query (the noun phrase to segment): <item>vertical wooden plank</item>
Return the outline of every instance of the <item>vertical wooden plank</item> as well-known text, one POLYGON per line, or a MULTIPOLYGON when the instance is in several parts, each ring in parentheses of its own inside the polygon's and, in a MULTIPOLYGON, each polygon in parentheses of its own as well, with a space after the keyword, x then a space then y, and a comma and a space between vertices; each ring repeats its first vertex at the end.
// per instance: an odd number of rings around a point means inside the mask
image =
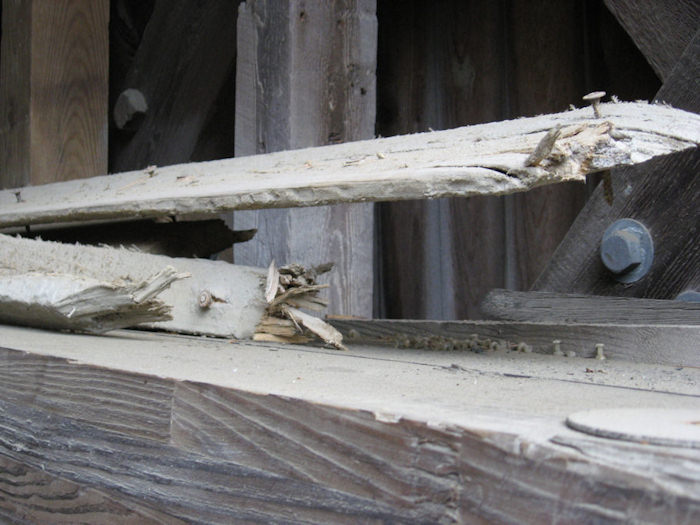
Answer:
POLYGON ((237 3, 229 0, 213 0, 200 4, 182 0, 159 0, 155 3, 142 37, 126 75, 113 81, 114 98, 127 89, 137 89, 144 97, 149 108, 138 122, 131 122, 123 129, 112 128, 110 147, 110 171, 125 171, 144 168, 149 165, 168 165, 196 160, 212 160, 234 155, 232 138, 234 127, 232 109, 235 92, 233 81, 235 72, 237 3))
POLYGON ((0 152, 1 186, 10 187, 94 176, 107 171, 108 34, 109 0, 4 0, 3 5, 3 30, 0 81, 0 152))
MULTIPOLYGON (((503 12, 503 2, 442 2, 439 9, 428 3, 380 1, 380 80, 378 132, 385 136, 485 122, 504 118, 504 59, 501 27, 503 12)), ((457 318, 478 316, 478 302, 490 288, 503 286, 505 270, 504 198, 473 198, 432 202, 388 203, 380 205, 383 258, 381 291, 386 295, 384 316, 416 318, 457 318)))
POLYGON ((30 132, 30 93, 31 3, 18 0, 2 0, 2 40, 0 40, 0 188, 8 188, 20 186, 28 183, 30 179, 30 165, 28 155, 30 132))
MULTIPOLYGON (((375 0, 346 0, 330 3, 323 2, 250 0, 239 9, 235 149, 238 156, 374 137, 376 41, 377 37, 375 0)), ((336 268, 330 275, 330 313, 372 316, 372 300, 373 204, 355 204, 309 209, 286 209, 236 213, 233 220, 236 228, 259 228, 255 239, 235 248, 235 262, 264 267, 274 258, 279 265, 290 262, 315 264, 327 261, 336 261, 336 268)))
MULTIPOLYGON (((527 2, 513 2, 509 18, 511 41, 512 65, 509 75, 509 95, 511 116, 531 116, 544 113, 564 111, 571 104, 579 105, 580 97, 586 94, 584 71, 580 64, 584 49, 581 4, 574 2, 553 2, 546 0, 535 0, 527 2)), ((542 270, 585 202, 587 193, 586 185, 578 183, 569 183, 555 186, 542 187, 526 193, 509 197, 513 203, 513 226, 515 253, 513 268, 515 275, 510 287, 518 289, 528 289, 542 270)))

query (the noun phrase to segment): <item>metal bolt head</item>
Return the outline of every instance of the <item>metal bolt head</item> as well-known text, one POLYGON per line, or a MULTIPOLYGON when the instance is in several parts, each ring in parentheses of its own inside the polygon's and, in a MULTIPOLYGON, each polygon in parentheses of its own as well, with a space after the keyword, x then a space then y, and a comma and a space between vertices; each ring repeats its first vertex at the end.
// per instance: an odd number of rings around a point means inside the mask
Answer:
POLYGON ((653 242, 649 231, 639 222, 632 219, 620 219, 611 225, 605 232, 601 241, 600 250, 600 256, 603 264, 615 277, 618 282, 629 283, 639 280, 650 270, 653 260, 653 242))
POLYGON ((640 240, 636 234, 628 230, 619 230, 614 232, 603 240, 601 244, 601 258, 607 269, 616 274, 621 274, 630 272, 642 262, 642 254, 640 240))

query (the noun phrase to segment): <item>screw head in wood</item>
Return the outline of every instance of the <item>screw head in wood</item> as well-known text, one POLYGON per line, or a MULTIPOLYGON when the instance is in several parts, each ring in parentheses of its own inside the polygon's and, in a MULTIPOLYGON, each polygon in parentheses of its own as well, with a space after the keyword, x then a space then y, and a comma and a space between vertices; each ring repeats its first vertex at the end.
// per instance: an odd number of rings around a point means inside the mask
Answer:
POLYGON ((199 293, 197 301, 200 308, 207 308, 211 306, 213 299, 211 294, 208 290, 204 290, 199 293))
POLYGON ((606 95, 606 91, 594 91, 582 97, 583 101, 590 102, 593 108, 594 114, 596 118, 600 118, 600 114, 599 105, 601 99, 606 95))

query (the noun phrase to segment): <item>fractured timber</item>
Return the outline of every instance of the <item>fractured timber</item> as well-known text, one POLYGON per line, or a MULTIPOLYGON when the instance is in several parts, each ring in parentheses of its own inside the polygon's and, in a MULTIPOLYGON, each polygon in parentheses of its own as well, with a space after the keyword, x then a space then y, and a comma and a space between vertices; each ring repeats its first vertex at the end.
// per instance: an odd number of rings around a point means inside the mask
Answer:
MULTIPOLYGON (((103 283, 103 299, 107 292, 104 286, 115 281, 129 281, 136 283, 146 280, 167 266, 173 266, 177 272, 191 274, 190 278, 176 281, 159 295, 164 304, 172 306, 172 320, 154 322, 151 318, 147 326, 179 332, 239 338, 250 338, 262 316, 265 306, 263 289, 265 270, 217 261, 159 256, 125 249, 64 244, 54 242, 11 237, 0 233, 0 277, 10 277, 9 282, 24 274, 59 274, 80 278, 84 289, 96 289, 96 281, 103 283)), ((76 281, 70 279, 60 283, 61 289, 73 288, 76 281)), ((119 326, 130 326, 128 322, 119 326)))
POLYGON ((590 108, 555 114, 433 132, 208 162, 187 164, 24 188, 0 191, 0 227, 52 222, 128 217, 146 217, 198 212, 216 213, 229 210, 313 206, 340 202, 392 200, 513 193, 556 182, 583 180, 587 174, 620 166, 640 163, 654 157, 696 147, 700 142, 700 116, 661 105, 641 103, 613 103, 600 106, 601 118, 594 119, 590 108), (559 125, 559 133, 547 151, 537 147, 559 125))

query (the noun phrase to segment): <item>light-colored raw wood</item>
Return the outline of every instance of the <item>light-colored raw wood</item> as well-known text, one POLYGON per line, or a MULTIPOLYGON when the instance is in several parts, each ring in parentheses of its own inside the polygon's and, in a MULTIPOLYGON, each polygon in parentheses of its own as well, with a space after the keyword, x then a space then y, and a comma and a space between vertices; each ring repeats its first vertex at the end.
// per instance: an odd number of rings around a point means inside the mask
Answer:
POLYGON ((109 0, 12 0, 3 2, 2 55, 0 77, 0 186, 5 188, 96 176, 107 171, 108 40, 109 0))
POLYGON ((700 338, 700 327, 696 325, 595 324, 589 323, 482 321, 422 321, 400 320, 345 320, 333 319, 330 323, 342 332, 347 342, 361 342, 411 348, 435 348, 447 350, 457 350, 469 348, 473 334, 486 343, 479 346, 482 351, 484 346, 517 348, 523 342, 534 352, 553 354, 554 340, 560 341, 560 349, 563 353, 572 352, 581 357, 592 357, 596 355, 596 344, 603 344, 605 357, 628 361, 700 367, 700 355, 697 351, 697 342, 700 338))
POLYGON ((593 296, 578 294, 567 294, 552 292, 522 292, 507 290, 492 290, 481 304, 482 311, 488 318, 514 321, 560 323, 634 324, 669 325, 700 325, 700 304, 680 301, 646 299, 623 297, 593 296))
MULTIPOLYGON (((106 337, 71 335, 0 326, 0 403, 0 451, 10 461, 112 496, 128 509, 131 501, 186 520, 222 523, 247 520, 296 522, 427 522, 514 521, 539 524, 557 518, 574 522, 644 519, 651 522, 686 523, 698 520, 698 456, 685 449, 625 443, 582 435, 565 427, 565 416, 575 411, 606 407, 700 408, 695 370, 630 363, 501 352, 485 354, 396 350, 357 346, 342 353, 313 347, 225 342, 208 339, 122 331, 106 337), (93 408, 103 404, 123 411, 121 427, 93 408), (171 421, 171 425, 150 423, 143 410, 146 400, 160 422, 171 421), (156 427, 166 434, 149 436, 144 431, 156 427)), ((50 489, 31 487, 26 490, 39 497, 50 489)), ((9 478, 0 469, 0 484, 9 478)))
POLYGON ((219 212, 224 210, 319 205, 335 202, 432 198, 453 195, 506 194, 566 180, 583 180, 585 174, 617 166, 643 162, 652 157, 695 147, 700 143, 700 116, 664 106, 641 103, 611 103, 601 105, 602 119, 593 121, 591 108, 555 114, 448 130, 200 163, 195 163, 93 178, 85 181, 72 181, 0 192, 0 226, 128 216, 152 216, 197 212, 219 212), (536 167, 524 167, 525 159, 550 129, 559 124, 565 126, 551 158, 536 167), (559 158, 558 148, 568 152, 559 158))
POLYGON ((175 281, 168 290, 164 290, 159 297, 167 305, 172 306, 172 320, 146 324, 153 327, 180 332, 217 335, 224 337, 247 338, 251 336, 264 311, 264 286, 265 270, 204 259, 173 258, 123 249, 65 244, 0 235, 0 275, 13 276, 33 272, 65 274, 109 283, 118 280, 127 278, 135 282, 143 281, 170 264, 179 272, 190 274, 191 278, 175 281), (200 306, 198 297, 203 292, 207 292, 212 299, 208 305, 200 306))
POLYGON ((176 280, 189 277, 189 274, 179 274, 169 265, 162 270, 143 281, 117 280, 107 282, 79 276, 43 272, 23 273, 2 276, 5 270, 0 270, 0 321, 23 325, 59 330, 75 330, 102 333, 119 328, 126 328, 146 323, 171 321, 170 307, 156 297, 176 280))
MULTIPOLYGON (((371 138, 374 134, 376 105, 375 101, 377 25, 375 0, 346 0, 331 2, 249 0, 241 4, 239 16, 236 92, 236 156, 248 155, 371 138)), ((339 270, 324 277, 331 285, 328 292, 330 313, 372 316, 373 260, 373 204, 344 204, 307 210, 289 209, 239 212, 234 215, 235 228, 257 228, 258 234, 252 241, 233 249, 236 263, 260 267, 274 260, 281 264, 300 262, 312 264, 334 261, 339 270)))

